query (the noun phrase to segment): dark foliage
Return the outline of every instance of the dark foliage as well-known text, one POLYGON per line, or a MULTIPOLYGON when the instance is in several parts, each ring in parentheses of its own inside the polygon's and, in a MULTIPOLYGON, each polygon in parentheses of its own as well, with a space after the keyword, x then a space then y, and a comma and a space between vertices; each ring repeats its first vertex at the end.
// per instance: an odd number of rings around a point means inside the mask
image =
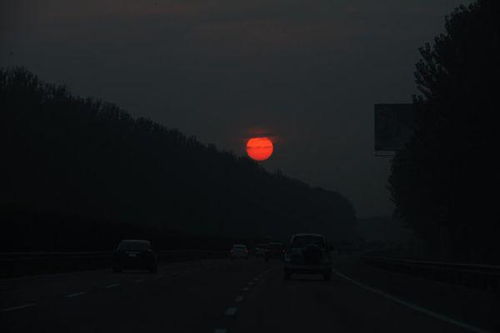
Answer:
POLYGON ((31 211, 24 206, 9 205, 1 207, 3 224, 0 236, 0 251, 111 251, 123 239, 147 239, 152 241, 155 250, 197 249, 202 250, 227 250, 235 242, 243 242, 249 244, 261 243, 263 239, 226 237, 222 235, 212 235, 208 237, 203 235, 189 234, 169 229, 163 225, 155 226, 115 222, 90 218, 83 218, 77 215, 68 215, 40 210, 31 211))
POLYGON ((500 2, 495 0, 480 0, 469 7, 460 6, 446 20, 446 33, 437 36, 432 45, 428 43, 420 49, 422 60, 417 64, 416 81, 421 95, 414 98, 417 109, 417 124, 414 138, 394 159, 389 183, 398 212, 428 243, 433 251, 441 251, 441 255, 461 260, 498 262, 499 243, 496 238, 499 233, 499 215, 496 208, 497 192, 500 186, 500 163, 497 155, 500 133, 497 128, 500 108, 497 84, 500 77, 500 2))
MULTIPOLYGON (((218 151, 213 145, 205 145, 193 138, 144 118, 135 119, 115 105, 96 100, 72 96, 65 87, 43 83, 33 74, 21 68, 0 71, 0 142, 2 161, 0 165, 0 196, 2 227, 6 230, 18 230, 15 237, 25 237, 6 212, 14 210, 43 215, 43 228, 50 230, 71 230, 78 220, 89 222, 88 228, 96 222, 151 227, 210 236, 246 235, 250 237, 285 237, 291 232, 307 230, 325 232, 336 238, 346 237, 355 219, 355 214, 350 202, 337 193, 309 187, 305 184, 277 173, 271 175, 256 163, 246 158, 237 157, 231 153, 218 151), (54 212, 59 216, 66 216, 57 227, 46 220, 46 212, 54 212)), ((105 228, 99 223, 96 230, 105 228)))

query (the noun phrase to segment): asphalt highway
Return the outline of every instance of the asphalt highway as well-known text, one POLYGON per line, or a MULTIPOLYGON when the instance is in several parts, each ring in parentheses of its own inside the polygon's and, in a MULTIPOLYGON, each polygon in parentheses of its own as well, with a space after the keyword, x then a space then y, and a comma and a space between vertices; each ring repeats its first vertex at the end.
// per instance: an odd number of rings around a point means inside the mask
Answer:
POLYGON ((227 260, 211 260, 161 265, 157 274, 135 271, 114 274, 109 270, 102 270, 37 276, 0 280, 0 331, 4 333, 25 332, 121 332, 210 332, 214 333, 287 332, 351 332, 487 332, 477 327, 461 322, 435 312, 430 309, 413 304, 411 300, 398 298, 350 277, 347 273, 337 270, 331 281, 323 281, 321 276, 296 275, 291 281, 283 281, 282 262, 276 261, 266 262, 260 259, 252 258, 248 260, 231 261, 227 260))

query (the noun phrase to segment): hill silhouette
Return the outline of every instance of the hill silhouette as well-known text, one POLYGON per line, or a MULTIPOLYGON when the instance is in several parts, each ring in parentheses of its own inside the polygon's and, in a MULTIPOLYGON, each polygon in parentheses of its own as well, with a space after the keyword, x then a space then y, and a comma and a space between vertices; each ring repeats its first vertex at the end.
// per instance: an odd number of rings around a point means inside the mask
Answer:
POLYGON ((350 237, 355 219, 355 212, 350 202, 338 193, 308 186, 279 172, 272 174, 248 158, 217 150, 215 146, 202 144, 197 139, 144 118, 135 119, 116 105, 93 99, 73 96, 64 86, 45 83, 24 68, 0 69, 0 135, 2 162, 0 166, 0 216, 4 235, 2 249, 65 248, 91 248, 106 243, 119 225, 126 225, 127 234, 139 234, 145 230, 152 234, 177 232, 214 237, 261 237, 283 238, 296 231, 313 231, 324 232, 334 239, 350 237))

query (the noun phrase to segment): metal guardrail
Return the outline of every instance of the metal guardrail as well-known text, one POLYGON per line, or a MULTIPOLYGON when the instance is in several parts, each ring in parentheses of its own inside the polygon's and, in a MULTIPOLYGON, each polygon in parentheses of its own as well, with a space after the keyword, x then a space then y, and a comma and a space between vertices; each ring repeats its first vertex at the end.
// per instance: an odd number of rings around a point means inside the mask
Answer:
POLYGON ((362 261, 368 264, 384 269, 397 272, 409 274, 442 282, 487 290, 499 291, 500 287, 500 266, 475 264, 453 263, 433 261, 424 261, 418 260, 365 255, 361 257, 362 261))
MULTIPOLYGON (((22 252, 0 253, 0 278, 34 274, 79 270, 95 269, 111 267, 112 251, 95 251, 93 252, 22 252)), ((222 258, 227 256, 227 251, 199 250, 171 250, 167 251, 157 251, 159 261, 165 262, 186 261, 190 260, 222 258)))

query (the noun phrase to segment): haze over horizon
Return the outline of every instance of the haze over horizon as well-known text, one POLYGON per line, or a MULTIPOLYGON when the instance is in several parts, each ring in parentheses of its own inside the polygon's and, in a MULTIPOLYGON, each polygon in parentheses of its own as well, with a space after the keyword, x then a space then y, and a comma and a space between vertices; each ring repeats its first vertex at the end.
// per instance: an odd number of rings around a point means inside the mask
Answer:
POLYGON ((69 2, 61 0, 22 0, 1 5, 0 66, 24 66, 45 80, 65 84, 77 95, 97 97, 112 102, 136 116, 144 116, 224 149, 243 156, 245 139, 254 135, 270 135, 276 140, 274 157, 263 164, 269 170, 281 169, 286 174, 317 186, 337 191, 352 201, 359 217, 391 214, 393 207, 386 187, 390 160, 373 157, 373 103, 408 103, 416 90, 413 77, 414 65, 419 59, 418 48, 443 30, 443 17, 459 5, 470 1, 448 0, 371 1, 365 0, 319 1, 313 6, 308 2, 275 0, 250 2, 221 0, 208 3, 204 1, 138 1, 85 0, 69 2))

